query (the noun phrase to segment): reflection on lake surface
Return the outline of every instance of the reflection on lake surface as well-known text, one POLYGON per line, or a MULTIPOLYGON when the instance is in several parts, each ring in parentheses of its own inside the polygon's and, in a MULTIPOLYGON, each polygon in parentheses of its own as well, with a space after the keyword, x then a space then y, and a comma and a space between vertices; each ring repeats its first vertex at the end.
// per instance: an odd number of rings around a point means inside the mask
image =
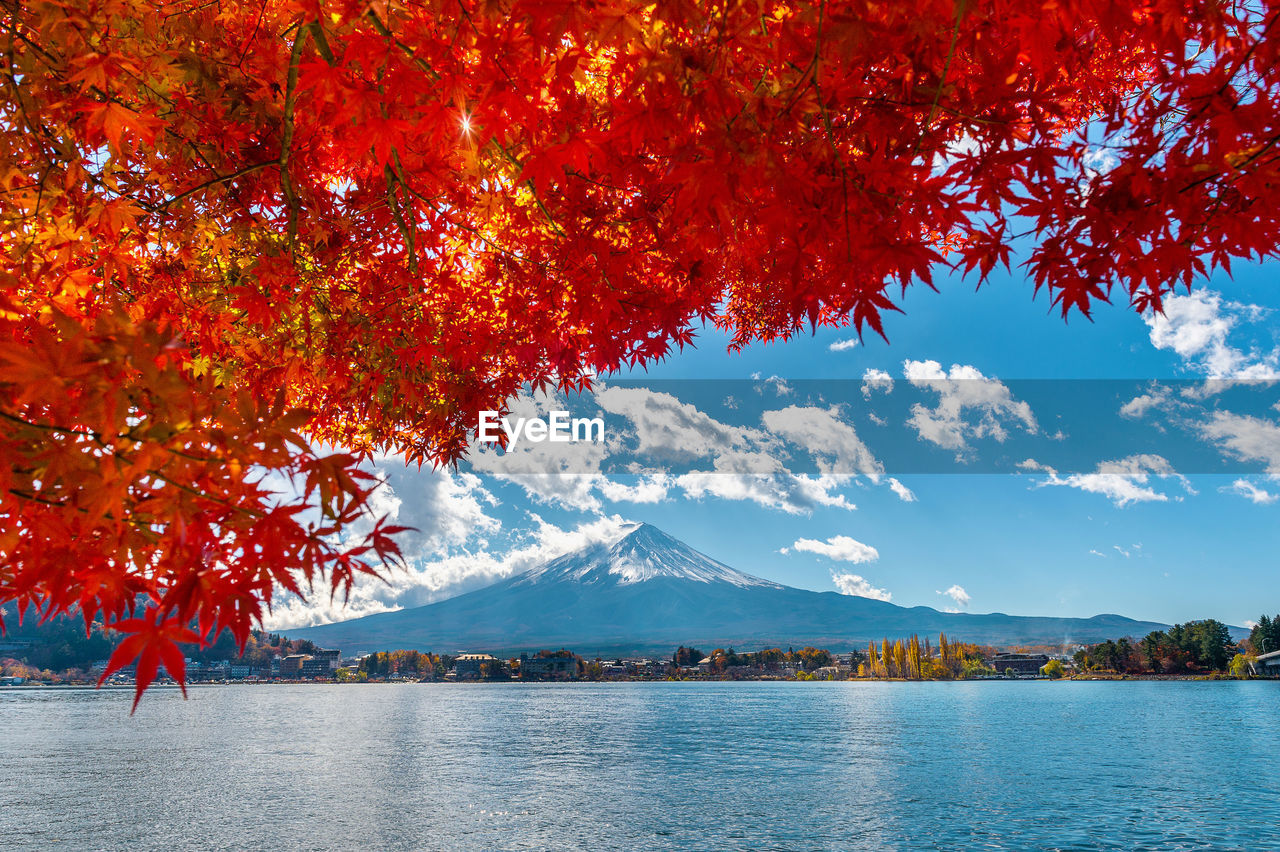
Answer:
POLYGON ((574 849, 1107 849, 1280 849, 1280 682, 1036 682, 965 683, 685 683, 498 685, 403 684, 195 687, 185 703, 176 690, 153 689, 130 719, 128 690, 0 689, 0 847, 7 849, 574 849))

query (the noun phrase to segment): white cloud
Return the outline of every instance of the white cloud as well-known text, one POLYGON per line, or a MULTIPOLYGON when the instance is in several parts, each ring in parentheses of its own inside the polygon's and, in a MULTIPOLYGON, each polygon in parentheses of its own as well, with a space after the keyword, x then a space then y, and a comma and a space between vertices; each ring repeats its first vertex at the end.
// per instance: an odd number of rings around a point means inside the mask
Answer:
POLYGON ((861 393, 865 399, 870 400, 875 392, 891 393, 894 387, 894 381, 889 373, 880 369, 869 368, 864 372, 861 393))
MULTIPOLYGON (((601 512, 605 502, 655 503, 667 500, 674 489, 693 499, 708 497, 749 501, 792 514, 804 514, 820 506, 856 509, 839 491, 851 478, 835 471, 841 468, 854 472, 875 472, 881 468, 853 430, 831 410, 793 406, 764 414, 767 429, 726 424, 667 393, 641 388, 604 386, 595 391, 595 401, 609 417, 606 427, 607 444, 524 443, 502 456, 494 452, 476 453, 470 460, 475 468, 518 485, 537 501, 583 512, 601 512), (641 464, 634 465, 638 478, 632 483, 599 472, 611 454, 628 452, 650 464, 707 467, 679 474, 645 472, 641 464), (798 445, 818 447, 824 476, 794 475, 783 462, 787 438, 798 445)), ((551 402, 522 399, 512 410, 522 416, 544 416, 551 402)))
POLYGON ((1087 174, 1094 175, 1103 174, 1112 170, 1119 165, 1119 158, 1112 149, 1096 146, 1090 146, 1084 156, 1082 162, 1087 174))
POLYGON ((1099 557, 1106 558, 1106 554, 1103 553, 1095 549, 1090 549, 1089 552, 1091 554, 1099 557))
POLYGON ((816 459, 820 473, 843 473, 878 474, 883 472, 883 466, 877 461, 851 425, 841 419, 837 410, 792 405, 784 409, 764 412, 762 422, 769 431, 807 450, 816 459))
MULTIPOLYGON (((491 448, 475 451, 468 460, 475 470, 517 485, 538 502, 584 512, 600 513, 608 502, 657 503, 679 494, 692 499, 714 498, 751 502, 791 514, 806 514, 821 506, 853 510, 857 507, 840 492, 860 474, 879 484, 884 468, 837 408, 792 405, 763 413, 759 426, 739 426, 721 421, 670 394, 643 388, 600 386, 593 397, 606 418, 607 444, 523 443, 502 455, 491 448), (787 463, 797 451, 809 454, 817 466, 817 474, 796 474, 787 463), (620 456, 635 457, 624 468, 637 479, 623 482, 616 471, 602 473, 607 462, 620 456), (684 468, 682 473, 654 472, 654 466, 684 468)), ((512 405, 512 416, 546 417, 550 410, 565 408, 564 400, 522 397, 512 405)), ((915 499, 909 490, 893 479, 887 484, 903 501, 915 499)), ((777 380, 778 393, 792 392, 777 380)))
POLYGON ((613 502, 628 502, 640 504, 654 504, 668 500, 668 492, 673 483, 673 478, 666 474, 653 474, 637 477, 632 485, 625 483, 617 476, 601 477, 599 489, 603 497, 613 502))
POLYGON ((1163 300, 1163 315, 1148 311, 1143 317, 1150 330, 1150 341, 1156 348, 1172 350, 1192 368, 1212 379, 1280 380, 1280 352, 1260 353, 1256 351, 1245 352, 1227 342, 1231 332, 1243 322, 1255 322, 1267 313, 1264 308, 1225 301, 1219 293, 1203 289, 1187 295, 1171 295, 1163 300))
POLYGON ((1245 479, 1241 478, 1234 481, 1231 486, 1225 486, 1219 490, 1225 493, 1233 493, 1246 498, 1256 504, 1263 505, 1268 505, 1280 500, 1280 494, 1274 494, 1245 479))
POLYGON ((861 345, 856 338, 836 341, 830 344, 828 348, 830 352, 841 352, 853 349, 861 345))
POLYGON ((1226 453, 1245 461, 1262 461, 1268 473, 1280 473, 1280 425, 1262 418, 1219 411, 1214 413, 1209 421, 1198 426, 1199 430, 1205 437, 1217 442, 1226 453))
POLYGON ((915 502, 917 499, 912 491, 895 478, 889 477, 887 481, 890 488, 903 502, 915 502))
POLYGON ((1028 404, 1014 399, 1008 387, 996 379, 988 378, 972 366, 955 364, 946 372, 937 361, 904 361, 904 375, 915 387, 938 392, 940 399, 935 409, 917 403, 912 406, 912 415, 908 422, 923 439, 943 448, 961 451, 968 449, 968 440, 990 437, 1002 443, 1009 436, 1005 424, 1012 424, 1031 434, 1037 433, 1037 424, 1028 404))
POLYGON ((874 586, 864 578, 858 575, 850 573, 838 573, 833 571, 831 575, 832 581, 840 593, 845 595, 869 598, 887 602, 891 601, 892 594, 886 590, 874 586))
MULTIPOLYGON (((850 425, 841 420, 836 411, 813 407, 792 406, 762 414, 764 429, 727 425, 669 394, 641 388, 604 388, 597 392, 596 399, 607 412, 627 419, 630 429, 626 433, 636 455, 660 462, 707 465, 678 475, 655 475, 628 493, 630 501, 665 499, 669 489, 677 489, 691 499, 715 498, 751 502, 791 514, 805 514, 820 506, 854 510, 856 506, 838 491, 850 482, 849 472, 876 473, 882 469, 850 425), (816 454, 821 475, 795 474, 783 463, 787 442, 816 454)), ((592 487, 607 499, 618 499, 617 487, 592 483, 592 487)), ((779 395, 792 393, 780 379, 770 378, 779 395)))
POLYGON ((631 426, 630 437, 634 438, 636 453, 660 462, 687 463, 716 456, 725 451, 740 451, 750 448, 770 449, 774 443, 760 430, 728 425, 709 416, 694 406, 666 393, 642 388, 605 386, 596 390, 595 401, 607 412, 627 419, 631 426))
POLYGON ((794 515, 807 514, 819 507, 839 508, 852 511, 857 507, 837 490, 845 485, 851 477, 835 475, 809 476, 781 472, 774 474, 763 474, 753 469, 749 472, 732 472, 731 460, 717 459, 717 471, 701 471, 682 474, 674 478, 674 483, 690 499, 709 497, 731 500, 746 501, 794 515))
MULTIPOLYGON (((756 389, 758 393, 763 394, 764 385, 770 386, 777 396, 788 396, 793 395, 794 391, 782 376, 772 375, 763 380, 763 385, 758 385, 756 389)), ((755 373, 752 377, 758 381, 760 378, 760 373, 755 373)))
POLYGON ((1112 545, 1113 549, 1117 551, 1121 555, 1125 558, 1130 558, 1131 552, 1124 549, 1118 545, 1112 545))
POLYGON ((1177 478, 1189 493, 1195 493, 1186 479, 1175 472, 1167 460, 1160 456, 1152 454, 1137 454, 1118 460, 1101 462, 1094 473, 1080 473, 1061 477, 1054 473, 1036 487, 1053 486, 1065 486, 1104 496, 1120 508, 1139 502, 1167 502, 1170 498, 1165 494, 1154 490, 1149 484, 1152 476, 1177 478))
POLYGON ((944 591, 936 591, 936 594, 951 598, 956 607, 963 608, 967 607, 971 601, 971 597, 963 587, 957 584, 954 584, 944 591))
POLYGON ((1171 393, 1167 387, 1155 387, 1148 393, 1142 394, 1126 403, 1120 408, 1119 412, 1123 417, 1135 419, 1140 418, 1153 408, 1163 408, 1171 403, 1171 393))
MULTIPOLYGON (((488 514, 488 508, 497 505, 497 500, 483 485, 480 477, 469 473, 453 473, 444 470, 422 471, 408 469, 395 457, 375 463, 374 472, 383 483, 373 492, 370 503, 371 514, 375 517, 386 517, 388 522, 413 528, 398 538, 406 560, 430 558, 478 537, 483 538, 501 530, 500 521, 488 514)), ((347 529, 346 535, 353 539, 364 535, 372 526, 372 520, 361 521, 347 529)))
POLYGON ((792 546, 793 550, 814 553, 835 560, 861 564, 876 561, 879 555, 875 548, 847 536, 838 535, 824 541, 805 538, 798 539, 792 546))

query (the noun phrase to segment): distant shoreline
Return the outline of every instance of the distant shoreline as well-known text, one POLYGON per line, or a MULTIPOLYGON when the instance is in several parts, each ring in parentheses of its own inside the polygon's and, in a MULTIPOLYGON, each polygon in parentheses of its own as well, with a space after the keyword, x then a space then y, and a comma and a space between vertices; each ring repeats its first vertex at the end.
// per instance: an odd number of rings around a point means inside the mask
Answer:
MULTIPOLYGON (((888 683, 915 684, 948 684, 1002 682, 1228 682, 1262 681, 1280 682, 1280 678, 1272 677, 1233 678, 1198 675, 1119 675, 1111 676, 1066 677, 1058 679, 1039 677, 1002 677, 958 679, 852 678, 836 680, 802 680, 778 678, 694 678, 686 679, 528 680, 459 681, 429 680, 368 681, 360 682, 294 680, 206 682, 187 683, 187 689, 234 687, 325 686, 386 686, 409 685, 434 686, 586 686, 630 684, 677 684, 746 683, 865 684, 888 683)), ((136 686, 131 683, 98 686, 89 682, 79 683, 7 685, 0 688, 0 696, 10 691, 67 690, 112 692, 117 691, 133 692, 136 686)), ((177 683, 153 683, 147 689, 181 690, 177 683)))

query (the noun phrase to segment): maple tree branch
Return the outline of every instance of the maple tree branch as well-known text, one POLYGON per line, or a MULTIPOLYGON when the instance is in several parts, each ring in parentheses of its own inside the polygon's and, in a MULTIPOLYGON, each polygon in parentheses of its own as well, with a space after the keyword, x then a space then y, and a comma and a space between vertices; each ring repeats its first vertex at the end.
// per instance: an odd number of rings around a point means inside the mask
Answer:
POLYGON ((287 240, 288 250, 291 256, 294 252, 297 232, 298 202, 292 182, 289 167, 294 130, 294 114, 300 61, 305 41, 304 30, 300 27, 293 41, 288 70, 282 122, 281 151, 278 162, 281 173, 280 177, 282 194, 289 209, 287 240))
POLYGON ((229 182, 266 167, 279 165, 279 159, 255 163, 225 175, 218 175, 211 179, 187 189, 165 200, 152 209, 162 210, 182 199, 209 187, 222 183, 229 182))
MULTIPOLYGON (((566 238, 566 234, 546 207, 541 200, 537 192, 536 187, 531 178, 524 182, 529 189, 536 205, 559 236, 566 238)), ((513 165, 523 172, 523 164, 494 137, 493 142, 509 161, 513 165)))
POLYGON ((336 58, 329 45, 319 17, 309 25, 312 38, 321 56, 331 67, 336 66, 337 62, 336 58))
POLYGON ((417 265, 414 227, 407 223, 403 214, 396 192, 396 186, 403 183, 401 179, 388 163, 384 168, 384 174, 387 185, 387 201, 405 244, 409 268, 412 274, 417 275, 417 265))
POLYGON ((412 48, 397 38, 373 9, 366 11, 366 16, 379 34, 391 40, 393 44, 408 56, 415 64, 435 81, 439 81, 442 77, 429 64, 416 55, 412 48))
MULTIPOLYGON (((23 418, 0 410, 0 418, 4 419, 16 424, 41 431, 81 438, 88 438, 100 447, 127 461, 131 461, 117 446, 102 433, 95 430, 77 429, 51 424, 34 423, 23 418)), ((204 464, 226 464, 228 460, 216 455, 200 456, 161 444, 159 448, 172 455, 191 461, 204 464)), ((135 437, 132 430, 112 436, 117 440, 126 440, 142 443, 143 439, 135 437)), ((158 472, 148 469, 146 473, 153 473, 164 479, 158 472)))
POLYGON ((956 49, 961 21, 966 10, 969 0, 959 0, 956 9, 956 14, 951 36, 951 42, 934 95, 928 116, 921 130, 921 135, 917 140, 913 153, 912 160, 918 154, 923 140, 923 136, 930 128, 936 115, 941 96, 956 49))
POLYGON ((267 0, 262 0, 255 23, 253 30, 246 39, 240 53, 237 63, 237 68, 243 68, 243 64, 253 40, 258 34, 267 5, 267 0))
MULTIPOLYGON (((47 506, 59 508, 68 508, 68 505, 64 502, 41 497, 35 494, 23 491, 16 488, 9 488, 6 492, 21 499, 47 506)), ((88 513, 88 509, 81 507, 76 507, 83 513, 88 513)))

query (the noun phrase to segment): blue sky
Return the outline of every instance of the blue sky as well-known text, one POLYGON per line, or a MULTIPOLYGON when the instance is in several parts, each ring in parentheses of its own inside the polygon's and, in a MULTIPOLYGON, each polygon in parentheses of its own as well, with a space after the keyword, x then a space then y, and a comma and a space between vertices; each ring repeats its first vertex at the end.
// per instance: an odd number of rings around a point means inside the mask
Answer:
MULTIPOLYGON (((385 585, 364 583, 346 609, 291 601, 277 607, 274 626, 294 626, 431 602, 481 586, 613 533, 625 521, 647 521, 732 567, 789 585, 885 598, 896 604, 978 612, 1083 616, 1107 612, 1166 622, 1213 617, 1239 625, 1280 608, 1275 589, 1280 547, 1280 462, 1280 384, 1267 381, 1236 392, 1202 384, 1205 379, 1280 379, 1280 297, 1274 265, 1237 266, 1235 280, 1222 275, 1169 302, 1167 318, 1141 317, 1122 305, 1098 307, 1092 322, 1075 315, 1066 324, 1015 270, 975 292, 970 281, 941 278, 938 293, 917 286, 885 320, 890 343, 871 336, 856 344, 850 329, 827 329, 729 355, 725 336, 706 328, 692 350, 606 382, 606 422, 649 453, 648 476, 616 473, 642 456, 586 449, 582 459, 513 455, 514 468, 482 457, 461 472, 420 472, 387 458, 377 468, 387 478, 379 506, 422 531, 405 542, 411 565, 385 585), (837 459, 793 453, 773 467, 783 440, 828 446, 833 428, 857 451, 837 459), (1090 397, 1055 410, 1052 387, 1090 397), (858 390, 877 374, 894 381, 894 391, 858 390), (687 431, 668 432, 660 419, 673 411, 687 431), (797 431, 796 423, 821 421, 828 411, 840 422, 797 431), (938 389, 949 387, 959 408, 954 419, 938 389), (1098 391, 1095 379, 1141 380, 1098 391), (924 402, 926 417, 907 419, 914 402, 924 402), (897 413, 868 421, 892 401, 897 413), (654 389, 619 391, 636 379, 654 389), (1145 380, 1175 380, 1146 390, 1145 380)), ((594 414, 596 400, 567 400, 564 407, 594 414)))

